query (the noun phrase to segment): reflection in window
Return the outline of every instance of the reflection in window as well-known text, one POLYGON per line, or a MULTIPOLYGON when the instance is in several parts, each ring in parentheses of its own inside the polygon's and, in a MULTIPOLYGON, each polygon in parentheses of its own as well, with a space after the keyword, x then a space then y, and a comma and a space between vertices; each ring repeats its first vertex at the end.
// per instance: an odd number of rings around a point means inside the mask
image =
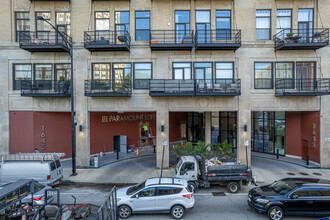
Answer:
POLYGON ((59 30, 64 32, 65 33, 70 36, 71 32, 70 17, 70 12, 60 12, 56 13, 56 25, 59 30))
POLYGON ((291 32, 291 10, 277 10, 277 33, 283 30, 284 30, 284 37, 289 33, 291 32))
POLYGON ((276 63, 275 66, 276 83, 276 87, 277 89, 281 88, 285 88, 290 89, 288 88, 293 88, 294 83, 293 72, 293 63, 276 63))
POLYGON ((313 9, 299 9, 298 12, 298 30, 300 38, 300 41, 307 42, 308 42, 313 39, 311 39, 313 35, 313 9))
POLYGON ((52 78, 52 65, 50 64, 35 64, 34 75, 34 79, 37 80, 51 80, 52 78))
POLYGON ((270 34, 271 36, 270 29, 270 10, 257 10, 256 13, 256 40, 270 40, 270 34))
POLYGON ((231 11, 227 10, 229 11, 216 11, 216 40, 230 40, 231 38, 231 11))
POLYGON ((196 26, 198 43, 210 43, 210 11, 198 11, 197 9, 196 14, 196 26))
POLYGON ((32 65, 30 64, 14 64, 14 68, 13 70, 14 76, 14 80, 13 89, 16 90, 20 90, 21 88, 21 80, 32 80, 32 65))
POLYGON ((190 35, 190 11, 175 11, 175 21, 176 39, 176 43, 181 43, 181 40, 182 42, 184 36, 190 35))
POLYGON ((119 11, 115 12, 115 29, 118 35, 119 34, 125 34, 125 31, 129 32, 130 28, 130 24, 129 13, 128 11, 122 12, 117 12, 119 11))
POLYGON ((29 13, 27 12, 17 12, 15 13, 16 23, 16 41, 18 41, 19 35, 19 31, 24 32, 28 34, 30 30, 30 22, 29 13))
POLYGON ((109 30, 110 24, 109 26, 110 13, 108 12, 95 12, 95 30, 98 31, 105 30, 109 30))
POLYGON ((47 21, 49 22, 51 17, 49 12, 37 12, 36 14, 36 18, 37 20, 36 19, 37 26, 36 28, 37 32, 43 31, 47 31, 47 32, 51 31, 51 26, 46 22, 47 21), (43 20, 42 20, 37 19, 38 16, 41 16, 45 19, 43 20), (45 22, 44 20, 45 20, 46 20, 45 22))
POLYGON ((173 63, 173 75, 174 79, 191 79, 191 63, 173 63))
POLYGON ((135 14, 136 20, 136 24, 135 37, 136 41, 140 41, 149 40, 150 30, 150 11, 136 11, 135 14))
POLYGON ((216 63, 216 74, 215 72, 216 78, 216 83, 221 85, 220 86, 223 88, 230 86, 233 82, 234 75, 233 72, 233 63, 231 62, 229 63, 216 63))
POLYGON ((272 77, 272 63, 255 63, 255 89, 271 89, 273 88, 272 77))
POLYGON ((135 63, 134 66, 134 88, 137 89, 148 89, 149 87, 149 81, 152 77, 152 63, 135 63))
POLYGON ((252 149, 255 151, 276 154, 278 150, 280 155, 285 155, 285 112, 252 112, 252 149))
POLYGON ((56 64, 55 67, 55 79, 58 81, 66 80, 70 80, 71 78, 71 65, 69 64, 56 64))
POLYGON ((102 80, 106 79, 109 80, 110 78, 110 63, 104 63, 100 64, 94 63, 93 66, 93 74, 92 76, 93 80, 102 80))

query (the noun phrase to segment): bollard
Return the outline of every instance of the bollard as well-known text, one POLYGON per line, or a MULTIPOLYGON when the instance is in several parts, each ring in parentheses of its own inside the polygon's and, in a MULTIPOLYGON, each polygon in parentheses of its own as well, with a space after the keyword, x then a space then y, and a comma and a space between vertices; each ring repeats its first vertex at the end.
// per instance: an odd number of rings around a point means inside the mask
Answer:
POLYGON ((119 158, 119 150, 117 148, 116 153, 116 157, 118 161, 119 158))
POLYGON ((307 155, 306 158, 306 165, 309 166, 309 155, 307 155))
POLYGON ((95 156, 94 159, 94 167, 98 168, 98 156, 95 156))
POLYGON ((276 156, 278 160, 279 158, 279 149, 276 150, 276 156))

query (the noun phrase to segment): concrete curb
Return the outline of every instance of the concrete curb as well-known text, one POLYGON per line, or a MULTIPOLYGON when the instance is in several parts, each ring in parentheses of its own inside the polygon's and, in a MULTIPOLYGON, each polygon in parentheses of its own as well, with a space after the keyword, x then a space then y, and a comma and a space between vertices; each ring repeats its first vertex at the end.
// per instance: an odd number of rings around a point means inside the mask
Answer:
POLYGON ((278 159, 274 159, 272 158, 259 156, 255 155, 251 155, 251 157, 255 157, 260 158, 267 159, 275 161, 279 161, 292 164, 296 165, 309 169, 321 169, 320 167, 316 166, 312 167, 305 165, 304 165, 297 163, 289 161, 278 159))

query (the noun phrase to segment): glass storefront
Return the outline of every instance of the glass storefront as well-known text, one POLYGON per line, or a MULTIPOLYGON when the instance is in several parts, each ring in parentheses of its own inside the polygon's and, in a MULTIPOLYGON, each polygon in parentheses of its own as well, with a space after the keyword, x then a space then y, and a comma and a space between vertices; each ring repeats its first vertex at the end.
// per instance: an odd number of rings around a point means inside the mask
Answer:
POLYGON ((280 155, 285 155, 285 112, 252 112, 252 150, 254 151, 273 154, 276 154, 278 149, 280 155))
POLYGON ((187 118, 188 116, 187 125, 187 130, 188 132, 187 141, 194 142, 200 141, 204 141, 204 113, 192 112, 188 112, 187 118))
POLYGON ((227 140, 229 144, 232 144, 236 149, 237 143, 237 113, 235 112, 212 112, 212 118, 211 137, 211 141, 212 145, 214 145, 218 143, 227 140))

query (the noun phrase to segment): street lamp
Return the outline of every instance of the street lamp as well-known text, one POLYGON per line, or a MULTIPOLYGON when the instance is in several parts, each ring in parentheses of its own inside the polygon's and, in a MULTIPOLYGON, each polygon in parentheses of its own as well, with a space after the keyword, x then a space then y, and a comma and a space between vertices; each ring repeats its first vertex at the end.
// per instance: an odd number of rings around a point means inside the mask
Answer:
POLYGON ((43 16, 37 16, 37 20, 41 20, 46 22, 61 36, 63 40, 69 48, 69 53, 71 60, 71 73, 70 90, 71 96, 70 94, 71 106, 71 127, 72 147, 72 176, 73 176, 77 175, 76 171, 76 167, 75 148, 75 130, 74 111, 74 99, 73 80, 73 48, 72 41, 69 42, 66 36, 54 26, 47 20, 45 20, 43 16))

